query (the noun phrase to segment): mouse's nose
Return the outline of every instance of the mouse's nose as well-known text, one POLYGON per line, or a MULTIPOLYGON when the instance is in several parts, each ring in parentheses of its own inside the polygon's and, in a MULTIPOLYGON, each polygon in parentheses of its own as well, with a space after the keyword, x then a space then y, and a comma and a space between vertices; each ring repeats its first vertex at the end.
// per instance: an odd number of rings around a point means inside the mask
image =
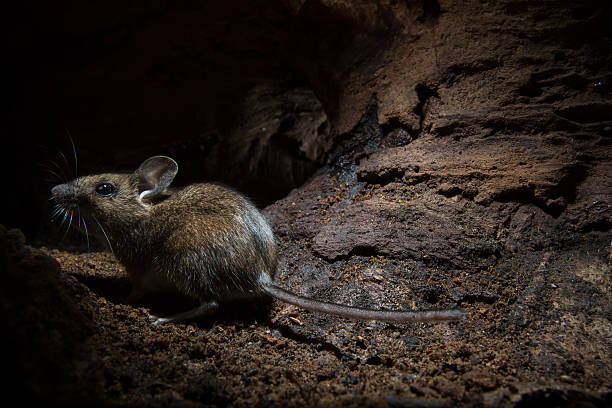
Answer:
POLYGON ((51 193, 56 201, 59 199, 61 189, 61 185, 56 185, 51 189, 51 193))
POLYGON ((51 189, 51 193, 53 197, 56 202, 59 202, 66 199, 70 192, 70 189, 68 185, 64 184, 59 184, 61 185, 57 185, 51 189))

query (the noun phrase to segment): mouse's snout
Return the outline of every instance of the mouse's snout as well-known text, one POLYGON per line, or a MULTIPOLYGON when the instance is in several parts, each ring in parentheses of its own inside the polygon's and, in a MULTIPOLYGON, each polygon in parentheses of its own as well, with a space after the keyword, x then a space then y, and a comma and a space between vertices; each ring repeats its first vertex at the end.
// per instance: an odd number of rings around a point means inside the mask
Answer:
POLYGON ((61 184, 57 185, 51 189, 52 196, 57 203, 69 203, 74 201, 74 189, 68 184, 61 184))

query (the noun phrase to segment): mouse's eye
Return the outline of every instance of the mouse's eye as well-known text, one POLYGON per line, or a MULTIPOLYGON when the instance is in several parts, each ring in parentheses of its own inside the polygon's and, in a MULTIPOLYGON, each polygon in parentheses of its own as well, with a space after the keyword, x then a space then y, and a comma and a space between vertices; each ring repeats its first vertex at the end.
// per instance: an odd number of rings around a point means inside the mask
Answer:
POLYGON ((109 196, 113 194, 115 190, 115 188, 113 184, 109 183, 99 183, 95 188, 96 193, 102 196, 109 196))

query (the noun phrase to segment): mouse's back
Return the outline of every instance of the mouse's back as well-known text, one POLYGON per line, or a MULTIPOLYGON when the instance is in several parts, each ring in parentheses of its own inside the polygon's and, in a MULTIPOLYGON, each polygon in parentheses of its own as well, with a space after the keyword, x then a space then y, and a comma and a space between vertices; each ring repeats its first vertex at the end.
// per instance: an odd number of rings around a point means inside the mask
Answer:
POLYGON ((155 241, 151 247, 156 248, 159 267, 177 287, 184 288, 188 295, 197 298, 213 299, 222 301, 252 295, 258 295, 258 281, 262 273, 272 275, 277 265, 276 247, 272 231, 264 217, 246 197, 227 187, 215 184, 195 184, 169 192, 168 197, 152 206, 150 213, 150 230, 155 241))

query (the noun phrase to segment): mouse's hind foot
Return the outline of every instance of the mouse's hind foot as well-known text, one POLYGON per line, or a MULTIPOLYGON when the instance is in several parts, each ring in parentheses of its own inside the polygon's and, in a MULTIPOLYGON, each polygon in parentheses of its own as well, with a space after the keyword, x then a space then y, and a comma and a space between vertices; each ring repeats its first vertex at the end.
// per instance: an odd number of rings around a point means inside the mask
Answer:
POLYGON ((191 320, 212 315, 216 311, 218 307, 218 303, 215 301, 209 301, 211 302, 204 303, 188 311, 166 317, 161 317, 153 315, 148 316, 152 321, 150 325, 154 327, 164 324, 169 323, 180 321, 191 320))

